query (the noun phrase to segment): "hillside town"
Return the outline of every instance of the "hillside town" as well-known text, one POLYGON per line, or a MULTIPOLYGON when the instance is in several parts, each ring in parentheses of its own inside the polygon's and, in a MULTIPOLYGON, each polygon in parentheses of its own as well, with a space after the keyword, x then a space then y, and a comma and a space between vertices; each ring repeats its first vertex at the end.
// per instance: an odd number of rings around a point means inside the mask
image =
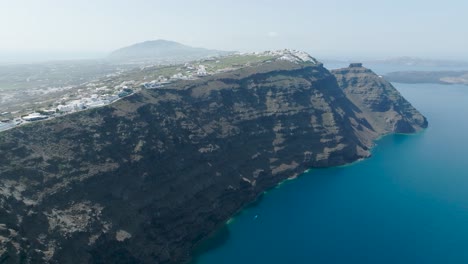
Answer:
POLYGON ((129 82, 124 82, 116 87, 110 88, 105 86, 97 87, 92 83, 88 84, 85 89, 77 89, 75 93, 64 96, 52 103, 52 107, 43 108, 26 114, 20 114, 18 117, 19 111, 15 113, 9 112, 4 112, 0 114, 0 132, 13 128, 17 126, 37 121, 49 119, 68 114, 89 109, 105 106, 133 93, 135 91, 131 88, 135 83, 131 81, 129 82))
POLYGON ((35 109, 25 109, 9 112, 0 113, 0 132, 13 128, 17 126, 61 116, 89 109, 105 106, 142 89, 159 89, 170 83, 182 80, 193 80, 211 75, 278 60, 282 60, 297 63, 318 63, 315 59, 305 52, 285 49, 285 50, 233 54, 228 56, 209 58, 184 64, 144 67, 124 72, 119 72, 107 75, 103 78, 75 86, 57 87, 48 87, 40 89, 33 89, 22 93, 34 97, 39 95, 53 99, 41 104, 37 101, 35 109))

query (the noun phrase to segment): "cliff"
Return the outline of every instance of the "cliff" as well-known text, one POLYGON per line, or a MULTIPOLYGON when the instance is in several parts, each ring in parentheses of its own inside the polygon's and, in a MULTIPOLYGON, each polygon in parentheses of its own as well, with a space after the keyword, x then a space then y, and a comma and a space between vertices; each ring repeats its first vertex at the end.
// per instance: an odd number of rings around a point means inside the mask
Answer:
POLYGON ((402 96, 390 83, 370 70, 361 66, 359 67, 353 67, 331 71, 336 77, 338 83, 350 101, 360 109, 359 115, 365 118, 372 126, 374 131, 380 134, 393 133, 413 133, 428 126, 427 120, 407 101, 402 96))
POLYGON ((159 89, 142 91, 108 106, 14 129, 0 134, 0 263, 181 263, 189 260, 193 246, 217 228, 236 212, 264 191, 285 179, 299 174, 308 168, 341 165, 369 156, 374 139, 383 134, 417 131, 427 126, 427 121, 388 83, 363 67, 343 69, 331 73, 320 64, 305 64, 286 61, 277 61, 191 81, 181 81, 159 89))

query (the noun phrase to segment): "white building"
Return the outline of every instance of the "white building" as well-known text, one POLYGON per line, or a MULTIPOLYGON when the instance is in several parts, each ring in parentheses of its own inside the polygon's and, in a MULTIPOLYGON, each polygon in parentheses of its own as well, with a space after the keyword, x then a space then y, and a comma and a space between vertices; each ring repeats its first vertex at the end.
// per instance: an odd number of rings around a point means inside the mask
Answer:
POLYGON ((22 119, 26 121, 36 121, 46 119, 48 118, 48 116, 42 115, 38 113, 32 113, 26 116, 23 116, 22 119))
POLYGON ((85 109, 86 105, 85 104, 82 100, 74 100, 65 104, 57 106, 58 111, 63 112, 72 112, 81 110, 85 109))
POLYGON ((206 69, 207 68, 203 65, 199 65, 197 72, 197 75, 200 76, 206 76, 208 75, 206 69))

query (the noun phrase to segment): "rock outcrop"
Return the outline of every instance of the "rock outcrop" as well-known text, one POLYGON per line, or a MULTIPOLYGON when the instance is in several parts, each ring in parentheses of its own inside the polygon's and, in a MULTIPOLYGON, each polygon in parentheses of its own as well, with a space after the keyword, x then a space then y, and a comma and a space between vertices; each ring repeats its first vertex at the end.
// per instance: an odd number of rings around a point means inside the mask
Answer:
POLYGON ((370 122, 374 131, 382 134, 391 133, 413 133, 418 131, 428 125, 426 118, 419 113, 408 101, 404 99, 398 91, 387 81, 361 65, 357 65, 357 67, 351 67, 332 71, 336 78, 340 87, 342 88, 349 100, 361 110, 360 114, 370 122))
POLYGON ((387 82, 362 67, 338 70, 331 73, 320 64, 308 65, 286 61, 276 61, 256 67, 250 67, 193 81, 178 82, 160 89, 143 91, 125 98, 111 105, 17 128, 0 134, 0 263, 180 263, 188 261, 194 245, 225 222, 232 215, 264 191, 285 179, 299 174, 308 168, 341 165, 369 156, 374 139, 383 134, 417 131, 427 126, 426 120, 387 82))

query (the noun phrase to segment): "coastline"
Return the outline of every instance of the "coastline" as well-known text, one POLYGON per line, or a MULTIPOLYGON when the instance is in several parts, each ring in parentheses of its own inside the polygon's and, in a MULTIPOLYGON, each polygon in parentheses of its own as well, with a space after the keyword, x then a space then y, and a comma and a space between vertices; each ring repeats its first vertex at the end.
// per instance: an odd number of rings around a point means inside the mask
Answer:
MULTIPOLYGON (((261 202, 264 197, 272 190, 280 188, 286 183, 297 179, 304 176, 304 175, 313 173, 313 170, 319 169, 342 168, 353 166, 361 162, 372 158, 372 153, 378 145, 377 143, 387 137, 396 135, 407 136, 416 136, 425 132, 427 127, 413 133, 388 133, 379 136, 373 140, 373 144, 370 149, 371 155, 364 158, 360 158, 345 164, 326 167, 309 168, 301 172, 280 181, 272 187, 267 189, 262 192, 250 202, 248 203, 237 211, 228 219, 217 227, 208 235, 196 243, 193 248, 191 258, 185 263, 190 264, 202 264, 197 261, 198 257, 223 244, 214 244, 221 239, 217 236, 221 234, 226 235, 225 232, 229 232, 227 228, 236 221, 236 218, 241 214, 250 208, 254 207, 261 202)), ((228 238, 222 237, 221 242, 228 238)))

